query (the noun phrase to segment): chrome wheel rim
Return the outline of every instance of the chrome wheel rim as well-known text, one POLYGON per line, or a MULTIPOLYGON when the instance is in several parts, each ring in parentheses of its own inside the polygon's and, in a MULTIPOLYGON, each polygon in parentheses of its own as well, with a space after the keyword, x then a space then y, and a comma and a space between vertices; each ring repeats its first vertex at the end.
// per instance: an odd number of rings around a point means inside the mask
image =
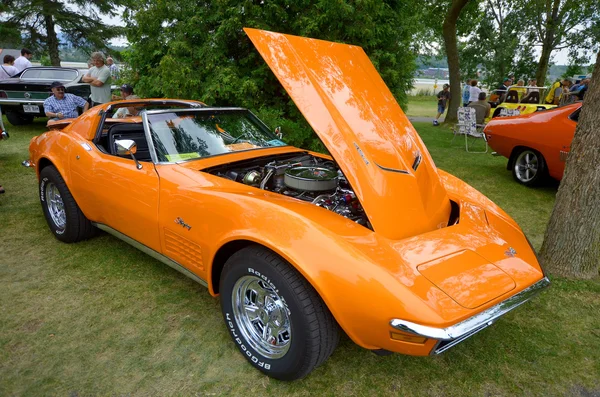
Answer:
POLYGON ((65 229, 66 223, 66 213, 65 213, 63 200, 57 187, 54 183, 48 182, 45 187, 45 196, 47 208, 51 218, 56 227, 61 230, 65 229))
POLYGON ((514 169, 517 177, 520 181, 525 182, 529 182, 535 178, 538 172, 539 166, 539 159, 537 155, 531 151, 527 150, 520 153, 515 161, 514 169))
POLYGON ((233 289, 232 296, 233 311, 236 322, 243 337, 253 349, 263 356, 270 359, 277 359, 283 357, 289 349, 291 342, 291 331, 290 312, 284 300, 270 284, 255 276, 249 275, 240 278, 236 283, 233 289))

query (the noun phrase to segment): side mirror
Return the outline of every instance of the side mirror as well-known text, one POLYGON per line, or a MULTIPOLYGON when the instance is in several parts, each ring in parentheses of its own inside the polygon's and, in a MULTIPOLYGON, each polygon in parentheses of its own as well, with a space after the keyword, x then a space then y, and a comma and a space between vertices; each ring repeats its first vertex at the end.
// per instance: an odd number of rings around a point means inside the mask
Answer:
POLYGON ((142 167, 138 160, 134 156, 137 151, 137 145, 134 140, 126 139, 120 140, 115 140, 116 154, 120 156, 125 156, 130 155, 136 164, 136 169, 141 169, 142 167))
POLYGON ((275 132, 274 130, 276 136, 280 139, 282 139, 283 136, 281 126, 279 126, 275 128, 275 132))

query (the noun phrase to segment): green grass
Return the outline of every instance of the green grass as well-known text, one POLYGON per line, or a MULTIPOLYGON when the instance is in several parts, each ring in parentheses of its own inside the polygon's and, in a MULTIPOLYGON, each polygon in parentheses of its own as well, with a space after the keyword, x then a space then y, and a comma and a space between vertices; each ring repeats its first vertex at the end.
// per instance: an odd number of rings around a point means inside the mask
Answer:
MULTIPOLYGON (((212 299, 204 288, 106 233, 86 242, 68 245, 58 242, 48 230, 37 197, 37 183, 33 171, 19 166, 27 156, 28 139, 44 130, 42 121, 32 127, 11 129, 11 139, 0 143, 0 182, 8 191, 0 197, 0 346, 0 395, 245 395, 411 395, 434 396, 597 395, 600 391, 600 280, 574 281, 554 278, 552 288, 498 322, 493 326, 438 357, 377 356, 355 345, 345 336, 331 358, 304 380, 289 383, 272 380, 252 368, 234 346, 223 323, 217 298, 212 299)), ((539 248, 556 192, 556 185, 530 190, 515 183, 505 168, 506 160, 482 154, 467 154, 459 141, 450 146, 451 134, 443 127, 434 128, 425 123, 416 125, 439 167, 461 177, 490 197, 514 217, 539 248)))
POLYGON ((437 114, 437 98, 434 96, 408 96, 408 105, 407 109, 403 109, 408 116, 425 117, 430 117, 434 118, 437 114))

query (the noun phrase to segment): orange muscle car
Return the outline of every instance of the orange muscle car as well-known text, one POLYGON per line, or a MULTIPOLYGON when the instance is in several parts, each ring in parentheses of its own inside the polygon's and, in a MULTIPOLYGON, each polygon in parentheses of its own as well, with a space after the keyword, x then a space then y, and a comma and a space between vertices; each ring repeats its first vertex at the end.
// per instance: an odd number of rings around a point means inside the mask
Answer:
POLYGON ((305 376, 332 355, 342 329, 356 344, 380 354, 395 352, 414 355, 439 354, 493 323, 499 317, 523 303, 549 284, 524 233, 505 212, 466 183, 436 168, 426 148, 363 50, 359 47, 250 29, 245 31, 330 152, 328 156, 288 146, 249 111, 241 108, 215 108, 193 101, 139 100, 111 103, 95 107, 68 124, 32 139, 29 164, 38 172, 40 199, 49 227, 59 240, 72 243, 89 237, 97 227, 132 244, 208 287, 210 294, 219 295, 226 327, 237 347, 253 366, 274 378, 290 380, 305 376), (134 117, 114 118, 117 107, 129 107, 134 117))
POLYGON ((505 118, 494 118, 484 129, 489 146, 498 154, 508 158, 507 169, 512 171, 515 180, 527 186, 533 186, 543 181, 547 175, 558 180, 562 179, 566 160, 569 152, 581 108, 582 102, 578 102, 570 105, 522 116, 505 118))

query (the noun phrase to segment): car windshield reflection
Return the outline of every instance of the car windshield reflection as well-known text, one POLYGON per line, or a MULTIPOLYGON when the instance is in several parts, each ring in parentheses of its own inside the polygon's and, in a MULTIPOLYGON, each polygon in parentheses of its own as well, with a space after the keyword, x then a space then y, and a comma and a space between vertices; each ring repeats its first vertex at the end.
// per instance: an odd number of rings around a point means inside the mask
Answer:
POLYGON ((265 125, 247 110, 205 111, 173 111, 148 114, 148 122, 158 161, 163 162, 174 162, 197 159, 239 151, 252 150, 287 145, 267 129, 265 125))

